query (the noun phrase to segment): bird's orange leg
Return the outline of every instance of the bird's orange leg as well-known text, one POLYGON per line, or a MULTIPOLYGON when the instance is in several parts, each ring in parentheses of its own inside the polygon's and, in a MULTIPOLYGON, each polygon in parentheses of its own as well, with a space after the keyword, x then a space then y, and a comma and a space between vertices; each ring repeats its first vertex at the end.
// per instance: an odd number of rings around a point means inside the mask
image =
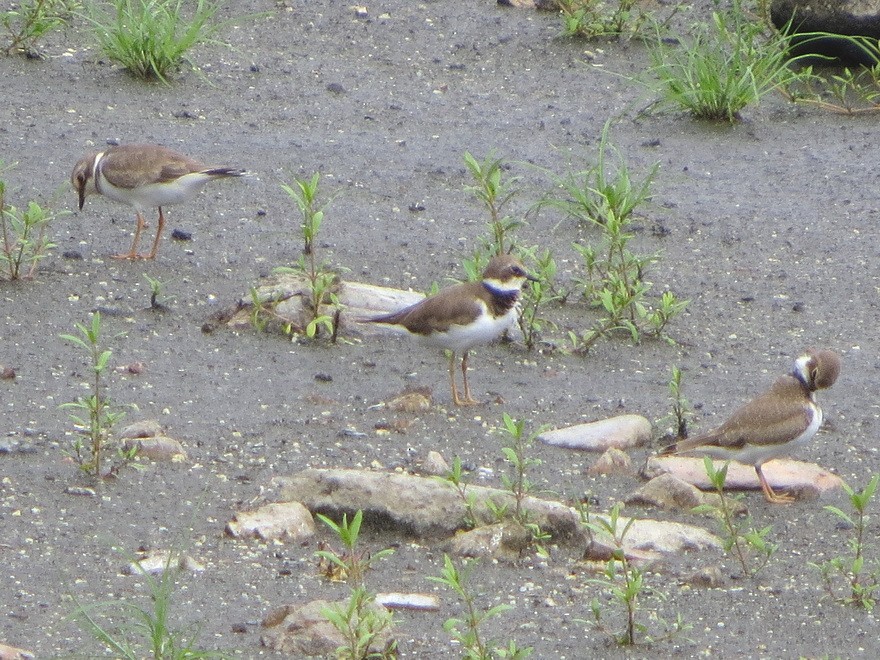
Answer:
POLYGON ((111 256, 113 259, 126 260, 135 260, 140 258, 137 252, 137 248, 139 243, 141 233, 145 225, 145 222, 140 212, 136 210, 137 224, 136 230, 131 247, 129 252, 125 254, 119 254, 111 256))
POLYGON ((142 258, 151 260, 155 258, 157 252, 160 239, 165 223, 162 206, 158 207, 159 213, 157 232, 149 255, 142 255, 142 258))
POLYGON ((756 465, 755 467, 761 486, 764 496, 767 502, 775 504, 790 504, 796 500, 793 496, 786 494, 776 493, 767 481, 761 469, 761 465, 756 465))
POLYGON ((461 368, 463 376, 464 390, 464 399, 456 402, 457 405, 467 406, 474 405, 478 405, 480 402, 472 397, 469 387, 467 372, 468 370, 468 351, 465 351, 462 358, 461 368))

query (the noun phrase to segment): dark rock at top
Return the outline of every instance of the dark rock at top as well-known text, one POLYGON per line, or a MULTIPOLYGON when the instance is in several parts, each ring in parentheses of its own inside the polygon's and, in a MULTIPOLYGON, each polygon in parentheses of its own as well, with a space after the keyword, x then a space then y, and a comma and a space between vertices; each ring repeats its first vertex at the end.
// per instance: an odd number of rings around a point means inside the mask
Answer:
POLYGON ((866 48, 846 37, 865 37, 875 40, 880 39, 880 0, 773 0, 771 4, 771 21, 781 31, 791 22, 791 32, 797 35, 792 41, 792 55, 816 55, 849 64, 863 64, 872 66, 880 60, 878 48, 866 48), (823 36, 808 36, 816 32, 831 33, 823 36))

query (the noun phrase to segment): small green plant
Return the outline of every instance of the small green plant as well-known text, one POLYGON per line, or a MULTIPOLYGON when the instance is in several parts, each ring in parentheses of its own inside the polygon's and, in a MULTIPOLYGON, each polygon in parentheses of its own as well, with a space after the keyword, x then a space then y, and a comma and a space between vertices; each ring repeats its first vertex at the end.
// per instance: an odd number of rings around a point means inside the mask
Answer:
POLYGON ((551 175, 553 182, 562 193, 561 197, 550 199, 547 203, 559 209, 585 226, 602 226, 606 224, 610 215, 627 228, 635 211, 650 200, 652 187, 659 168, 659 163, 654 163, 641 180, 636 179, 623 155, 611 141, 611 119, 604 124, 598 147, 595 165, 584 170, 562 176, 551 175))
POLYGON ((223 3, 209 0, 197 0, 193 3, 182 0, 112 0, 112 13, 101 12, 93 8, 90 18, 101 50, 112 61, 121 65, 137 78, 167 82, 169 75, 178 70, 187 59, 187 53, 200 43, 213 42, 213 35, 223 26, 212 21, 223 3))
POLYGON ((78 8, 79 3, 72 0, 23 0, 11 8, 0 13, 0 22, 7 34, 9 40, 5 50, 5 54, 22 53, 31 57, 36 56, 36 42, 49 32, 65 24, 70 13, 78 8))
POLYGON ((660 94, 659 104, 685 110, 695 118, 733 122, 739 120, 741 110, 760 101, 767 93, 786 88, 802 75, 791 66, 797 59, 788 55, 789 39, 784 32, 768 31, 762 22, 748 19, 743 12, 740 0, 735 0, 728 11, 713 11, 711 25, 697 24, 690 40, 670 39, 658 29, 650 46, 652 61, 650 72, 655 79, 647 84, 660 94))
MULTIPOLYGON (((635 519, 631 518, 621 527, 620 514, 621 503, 616 503, 612 508, 607 519, 602 517, 587 520, 585 524, 591 533, 610 539, 612 544, 611 556, 606 563, 603 577, 590 582, 607 590, 610 595, 624 607, 626 618, 626 627, 622 634, 612 634, 619 645, 635 645, 637 633, 642 634, 646 633, 646 627, 637 621, 639 598, 644 586, 643 572, 629 561, 624 550, 624 541, 635 519)), ((602 621, 603 615, 602 608, 598 598, 594 598, 590 605, 595 624, 601 631, 608 632, 602 621)))
POLYGON ((656 163, 642 181, 634 181, 626 161, 610 141, 610 122, 606 122, 599 145, 597 164, 587 170, 561 177, 551 175, 562 196, 550 199, 546 203, 558 208, 584 225, 598 229, 602 233, 598 245, 574 243, 573 247, 580 256, 583 264, 583 274, 575 279, 576 286, 589 306, 598 310, 601 316, 589 329, 568 332, 573 351, 585 353, 600 339, 618 331, 627 333, 633 342, 639 342, 643 335, 664 337, 667 324, 687 307, 688 301, 679 300, 671 291, 665 291, 653 304, 649 303, 648 294, 653 285, 644 278, 645 269, 659 259, 659 255, 637 255, 628 247, 633 235, 632 230, 633 214, 638 207, 650 199, 650 190, 658 168, 656 163))
POLYGON ((160 574, 156 576, 143 570, 137 562, 133 562, 148 585, 152 606, 147 608, 124 601, 115 601, 89 606, 82 605, 73 598, 77 606, 73 617, 79 620, 84 629, 99 641, 113 656, 130 660, 141 660, 148 657, 157 660, 197 660, 207 658, 225 658, 225 654, 201 650, 196 647, 199 635, 198 626, 182 630, 173 629, 177 617, 173 613, 173 598, 175 582, 181 572, 179 554, 172 552, 160 574), (116 615, 123 618, 118 631, 101 624, 96 615, 100 612, 105 612, 110 616, 116 615))
POLYGON ((473 529, 479 525, 478 517, 476 513, 477 499, 476 494, 467 492, 467 485, 464 480, 462 464, 459 456, 455 456, 449 471, 443 479, 449 483, 455 488, 465 507, 465 522, 468 528, 473 529))
POLYGON ((328 526, 337 536, 344 548, 342 554, 332 550, 320 550, 315 553, 321 561, 321 570, 330 579, 349 582, 355 584, 362 584, 366 573, 372 562, 394 553, 389 547, 373 554, 358 548, 358 543, 363 516, 363 512, 358 509, 349 524, 346 513, 339 524, 323 514, 317 514, 318 518, 328 526))
POLYGON ((502 452, 513 470, 513 476, 502 475, 502 483, 513 494, 515 501, 513 517, 517 522, 527 523, 527 513, 522 505, 525 498, 534 491, 534 485, 528 477, 527 473, 530 468, 537 467, 543 462, 539 459, 527 457, 527 453, 541 430, 528 434, 525 430, 525 420, 515 420, 507 413, 502 414, 503 429, 509 440, 510 444, 502 447, 502 452))
POLYGON ((264 301, 256 287, 251 287, 250 291, 251 301, 251 309, 249 319, 252 326, 258 333, 264 332, 268 325, 269 321, 277 317, 274 311, 275 302, 270 301, 264 301))
POLYGON ((375 598, 361 585, 352 589, 349 599, 344 607, 337 605, 323 608, 322 613, 342 635, 345 641, 336 651, 337 660, 390 660, 397 657, 397 641, 391 638, 379 649, 375 649, 376 644, 389 634, 393 626, 393 615, 375 602, 375 598))
POLYGON ((671 369, 671 376, 667 386, 668 390, 671 407, 670 413, 665 417, 657 422, 657 426, 661 426, 665 420, 671 420, 673 427, 673 436, 677 439, 683 439, 688 437, 688 422, 694 415, 689 401, 684 397, 682 389, 682 370, 674 364, 671 369))
POLYGON ((857 68, 845 67, 836 72, 832 70, 815 73, 812 68, 805 69, 797 80, 792 82, 783 92, 790 100, 803 104, 811 105, 840 114, 853 115, 880 112, 880 64, 873 67, 863 67, 857 68))
MULTIPOLYGON (((482 202, 489 214, 489 227, 491 240, 484 242, 484 251, 488 256, 485 261, 494 256, 508 253, 514 248, 510 234, 523 225, 523 221, 506 214, 506 208, 511 199, 519 192, 517 187, 518 177, 504 177, 505 168, 502 161, 492 151, 481 161, 477 161, 469 152, 465 152, 464 161, 476 184, 466 188, 482 202)), ((467 274, 477 280, 482 270, 467 274)))
POLYGON ((162 290, 165 284, 161 280, 150 277, 148 274, 144 273, 144 277, 147 281, 150 287, 150 309, 154 311, 165 311, 168 309, 163 302, 162 290))
POLYGON ((602 37, 616 37, 641 34, 647 16, 640 9, 636 0, 613 0, 609 3, 598 0, 558 0, 559 11, 563 21, 563 32, 565 36, 590 39, 602 37))
MULTIPOLYGON (((32 200, 25 211, 12 206, 7 207, 5 200, 6 183, 0 178, 0 232, 2 232, 2 251, 0 251, 0 262, 4 267, 6 277, 10 280, 33 277, 40 263, 56 245, 48 239, 47 235, 50 222, 55 216, 32 200)), ((5 166, 0 160, 0 175, 12 167, 5 166)))
MULTIPOLYGON (((810 42, 832 40, 843 49, 844 42, 852 53, 860 53, 862 61, 873 62, 871 66, 865 64, 855 67, 822 67, 815 69, 811 66, 803 67, 796 78, 792 80, 781 90, 784 96, 795 102, 811 105, 840 114, 852 115, 879 112, 880 108, 880 42, 875 38, 860 36, 852 36, 822 32, 790 34, 789 46, 801 53, 810 52, 810 42)), ((820 56, 810 55, 814 60, 820 56)), ((823 59, 834 60, 830 56, 823 59)))
MULTIPOLYGON (((635 520, 631 518, 624 523, 620 516, 621 503, 616 503, 607 516, 591 516, 587 507, 580 508, 582 520, 592 538, 596 538, 609 547, 611 551, 601 577, 589 581, 604 589, 624 610, 625 626, 622 632, 615 632, 604 623, 605 613, 599 598, 593 598, 590 605, 593 622, 597 629, 609 635, 621 646, 633 646, 642 638, 649 643, 657 641, 650 633, 648 627, 640 621, 641 599, 645 586, 645 576, 643 571, 629 560, 625 551, 625 540, 635 520)), ((664 628, 662 638, 670 639, 686 632, 691 626, 685 623, 679 613, 675 622, 670 623, 657 616, 657 620, 664 628)), ((664 599, 664 593, 654 591, 654 596, 664 599)))
POLYGON ((855 516, 851 516, 839 508, 831 505, 823 507, 845 523, 854 532, 849 542, 851 557, 835 557, 824 563, 811 565, 821 571, 828 594, 835 600, 842 603, 854 605, 870 612, 876 604, 876 592, 880 584, 880 571, 876 566, 869 571, 866 567, 866 535, 868 519, 867 509, 876 492, 880 479, 880 475, 874 475, 868 484, 860 491, 856 491, 847 484, 843 484, 855 516), (841 596, 836 583, 842 578, 849 593, 841 596))
POLYGON ((590 328, 579 332, 569 331, 569 338, 574 352, 587 353, 598 340, 620 331, 629 336, 632 342, 639 343, 643 337, 663 337, 671 341, 665 334, 666 326, 687 307, 689 301, 681 300, 671 291, 664 291, 652 307, 647 296, 653 285, 644 279, 644 269, 658 259, 657 255, 647 257, 634 254, 626 247, 632 236, 615 216, 608 216, 603 236, 602 255, 607 261, 590 245, 572 244, 582 259, 585 274, 575 280, 588 304, 599 311, 600 317, 590 328))
POLYGON ((504 432, 507 436, 510 444, 502 447, 502 452, 512 470, 512 476, 502 475, 502 482, 514 497, 514 506, 512 511, 508 511, 507 507, 499 508, 490 500, 486 503, 499 520, 509 517, 528 531, 539 554, 543 556, 547 554, 544 544, 550 540, 550 535, 541 530, 540 526, 532 521, 527 510, 523 505, 525 499, 535 491, 535 487, 528 476, 528 471, 540 465, 543 461, 527 456, 535 439, 543 430, 543 427, 531 433, 526 433, 524 420, 515 420, 505 412, 502 418, 504 432))
POLYGON ((282 184, 282 188, 295 203, 302 217, 300 228, 304 243, 303 252, 298 261, 296 268, 280 267, 275 272, 290 273, 302 273, 305 277, 309 296, 308 307, 310 317, 306 323, 304 331, 306 337, 313 339, 319 336, 322 330, 327 333, 334 344, 337 338, 341 308, 338 298, 333 290, 338 282, 338 276, 324 262, 318 263, 316 256, 315 243, 323 222, 326 203, 320 207, 317 202, 320 175, 316 173, 309 179, 294 178, 293 185, 282 184), (324 313, 328 304, 333 313, 324 313))
POLYGON ((736 520, 732 502, 739 502, 743 497, 731 498, 724 490, 729 463, 727 461, 721 468, 716 469, 711 458, 707 456, 704 460, 704 466, 708 479, 718 495, 718 503, 700 505, 694 509, 694 513, 709 513, 717 519, 722 534, 725 552, 731 553, 731 549, 741 567, 744 575, 752 577, 765 567, 778 549, 779 545, 767 541, 773 526, 767 526, 760 529, 754 528, 750 515, 741 521, 736 520))
POLYGON ((533 651, 531 647, 521 648, 512 641, 505 647, 497 647, 494 642, 483 639, 480 628, 485 622, 513 608, 509 605, 503 604, 496 605, 486 610, 480 610, 477 606, 475 597, 467 587, 471 573, 477 565, 476 561, 466 562, 460 570, 448 555, 444 555, 444 566, 439 577, 429 576, 429 580, 442 584, 456 594, 464 607, 464 619, 452 618, 445 621, 443 625, 445 631, 457 642, 461 645, 463 656, 466 660, 491 660, 496 657, 517 660, 529 657, 533 651))
POLYGON ((101 346, 102 325, 100 312, 94 312, 90 325, 74 324, 80 335, 65 334, 60 337, 83 349, 89 357, 91 376, 89 397, 80 397, 74 402, 62 404, 60 408, 75 411, 69 415, 78 428, 70 454, 80 469, 88 475, 96 479, 116 475, 125 467, 132 464, 137 454, 136 444, 129 449, 118 446, 113 459, 106 457, 111 443, 110 436, 111 428, 124 417, 124 412, 116 408, 106 396, 103 378, 107 370, 112 351, 101 346), (111 465, 105 473, 105 463, 109 460, 111 465))

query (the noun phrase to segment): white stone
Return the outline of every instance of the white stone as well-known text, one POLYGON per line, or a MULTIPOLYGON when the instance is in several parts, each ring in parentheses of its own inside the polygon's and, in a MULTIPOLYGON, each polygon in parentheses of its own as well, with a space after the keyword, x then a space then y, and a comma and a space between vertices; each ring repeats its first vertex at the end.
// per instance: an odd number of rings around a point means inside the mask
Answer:
POLYGON ((545 432, 539 435, 538 439, 547 444, 572 449, 603 452, 612 447, 622 449, 641 446, 650 441, 652 430, 651 423, 644 417, 640 415, 628 414, 594 422, 572 426, 545 432))

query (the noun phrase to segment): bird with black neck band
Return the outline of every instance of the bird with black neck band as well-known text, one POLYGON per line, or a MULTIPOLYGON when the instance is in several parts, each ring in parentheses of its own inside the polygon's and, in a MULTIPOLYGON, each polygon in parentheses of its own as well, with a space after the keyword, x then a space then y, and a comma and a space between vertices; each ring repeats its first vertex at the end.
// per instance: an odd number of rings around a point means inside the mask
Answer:
POLYGON ((491 259, 479 281, 455 285, 397 312, 359 320, 363 322, 387 324, 402 327, 410 335, 429 345, 450 351, 449 376, 453 402, 459 406, 478 405, 479 401, 473 398, 468 381, 468 353, 475 346, 494 342, 513 326, 518 316, 518 303, 522 288, 526 281, 539 281, 528 273, 520 260, 511 255, 500 255, 491 259), (458 391, 455 374, 455 360, 458 353, 462 355, 461 364, 463 383, 463 394, 458 391))

